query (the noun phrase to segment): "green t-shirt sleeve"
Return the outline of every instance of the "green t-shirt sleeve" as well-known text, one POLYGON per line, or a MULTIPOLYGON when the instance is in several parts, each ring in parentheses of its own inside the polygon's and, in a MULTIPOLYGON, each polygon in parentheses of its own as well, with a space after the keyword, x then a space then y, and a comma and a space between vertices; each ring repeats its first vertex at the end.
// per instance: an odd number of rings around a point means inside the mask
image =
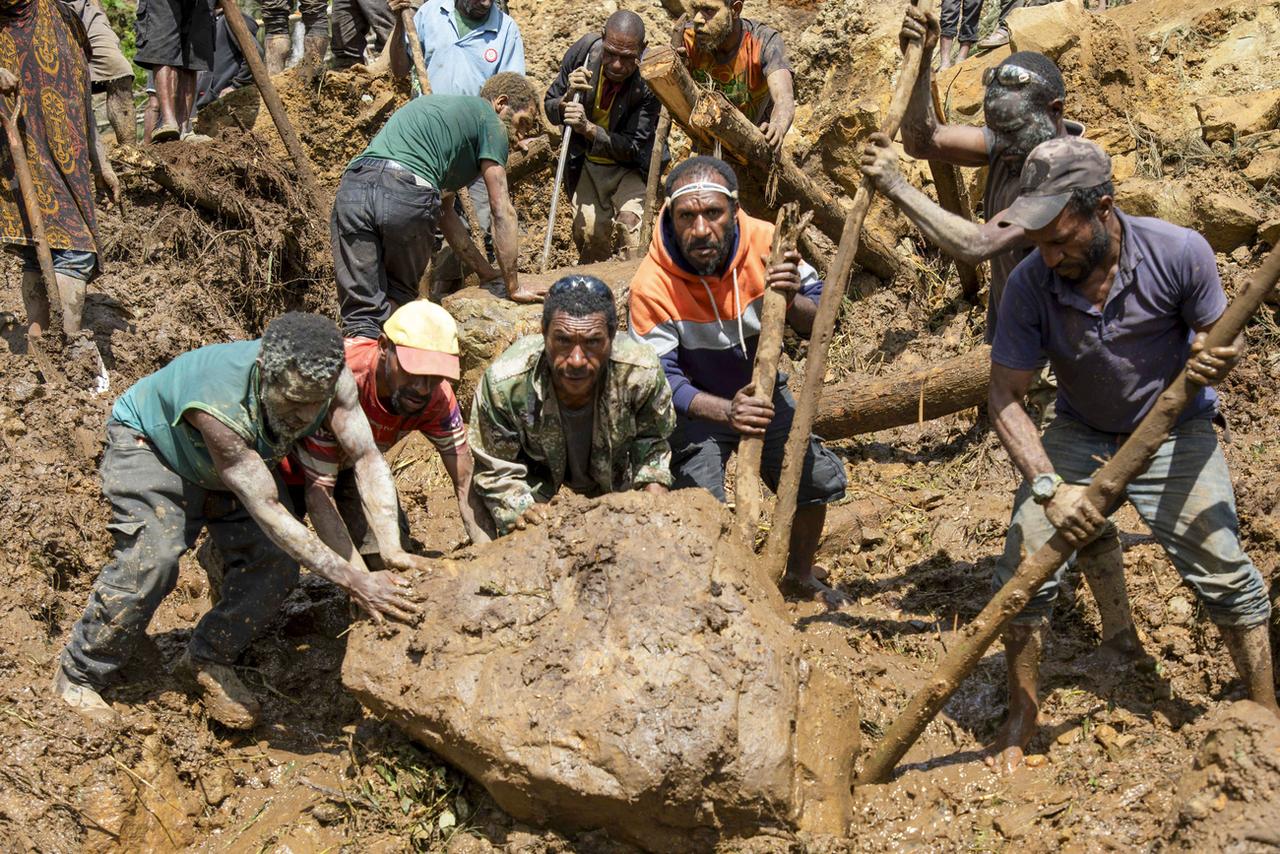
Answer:
POLYGON ((509 140, 505 125, 493 110, 489 108, 489 114, 482 123, 479 145, 477 149, 477 160, 491 160, 505 166, 507 162, 509 153, 509 140))

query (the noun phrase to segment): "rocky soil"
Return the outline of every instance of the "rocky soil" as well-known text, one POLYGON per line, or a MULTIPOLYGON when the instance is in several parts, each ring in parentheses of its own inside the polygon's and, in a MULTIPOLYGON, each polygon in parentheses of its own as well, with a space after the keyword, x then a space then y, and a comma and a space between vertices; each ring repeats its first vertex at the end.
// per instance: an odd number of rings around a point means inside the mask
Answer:
MULTIPOLYGON (((0 848, 24 851, 245 850, 617 851, 629 844, 590 830, 557 831, 513 818, 476 783, 363 707, 341 685, 352 619, 344 594, 307 576, 268 633, 246 654, 239 672, 264 701, 264 722, 251 734, 232 733, 211 722, 172 668, 207 600, 208 583, 190 556, 120 687, 109 695, 126 718, 119 733, 94 733, 47 694, 52 664, 111 545, 96 472, 104 420, 113 395, 188 348, 258 333, 268 318, 290 307, 334 310, 326 223, 305 212, 290 166, 249 92, 215 123, 216 143, 196 150, 161 145, 150 153, 171 174, 206 192, 176 196, 153 181, 154 164, 115 153, 128 192, 126 209, 101 215, 105 273, 91 287, 86 317, 111 369, 112 393, 98 398, 70 385, 41 382, 21 336, 17 265, 5 256, 0 357, 0 742, 0 848)), ((754 835, 719 839, 723 851, 1038 850, 1268 850, 1275 847, 1276 727, 1244 704, 1226 650, 1134 512, 1121 509, 1129 592, 1152 667, 1140 671, 1099 664, 1097 611, 1078 577, 1056 614, 1044 670, 1042 726, 1026 769, 1007 779, 988 773, 978 754, 999 723, 1004 701, 1002 655, 993 650, 909 755, 893 783, 856 790, 847 834, 796 832, 785 819, 754 835)), ((1068 108, 1115 157, 1121 204, 1201 228, 1215 246, 1228 292, 1238 288, 1280 231, 1280 4, 1272 0, 1138 0, 1091 19, 1070 1, 1017 13, 1013 42, 1055 56, 1069 82, 1068 108)), ((838 615, 799 601, 777 612, 811 647, 837 651, 857 694, 861 746, 871 746, 986 599, 1016 480, 1006 456, 977 412, 840 443, 850 483, 848 499, 831 511, 821 559, 857 605, 838 615)), ((748 1, 745 9, 787 33, 803 105, 788 145, 807 170, 847 193, 857 181, 855 147, 882 111, 896 66, 897 6, 863 0, 748 1)), ((907 271, 891 284, 858 273, 843 315, 829 378, 913 369, 972 348, 981 337, 982 307, 964 303, 949 265, 889 209, 877 208, 874 226, 900 249, 907 271)), ((1268 578, 1276 577, 1280 487, 1274 473, 1280 441, 1280 326, 1268 312, 1250 328, 1248 355, 1222 391, 1242 527, 1248 551, 1268 578)), ((284 95, 326 190, 404 94, 382 78, 333 72, 310 87, 288 77, 284 95)), ((463 536, 444 473, 427 444, 410 440, 390 457, 421 552, 451 559, 463 536)), ((657 33, 677 3, 510 0, 528 42, 531 74, 547 83, 566 45, 620 5, 639 9, 657 33)), ((976 57, 938 82, 953 121, 980 121, 981 70, 1004 54, 976 57)), ((536 269, 550 180, 546 174, 518 188, 525 269, 536 269)), ((573 261, 564 218, 557 226, 556 261, 573 261)), ((531 320, 503 315, 489 321, 489 330, 531 320)), ((913 181, 928 184, 925 164, 906 164, 913 181)), ((976 201, 983 176, 966 175, 976 201)))

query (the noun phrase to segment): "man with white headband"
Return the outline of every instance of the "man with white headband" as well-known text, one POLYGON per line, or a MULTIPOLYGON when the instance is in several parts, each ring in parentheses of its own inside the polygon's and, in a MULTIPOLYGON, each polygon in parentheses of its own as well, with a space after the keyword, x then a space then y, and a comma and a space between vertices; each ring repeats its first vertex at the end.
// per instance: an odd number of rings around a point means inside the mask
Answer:
MULTIPOLYGON (((762 478, 770 488, 776 488, 795 405, 784 376, 779 376, 772 401, 757 397, 751 379, 766 286, 781 292, 788 298, 787 324, 800 336, 809 335, 823 283, 794 250, 780 263, 766 268, 774 231, 773 224, 749 217, 739 209, 737 176, 725 162, 711 157, 695 157, 674 167, 666 182, 668 201, 648 252, 630 285, 630 328, 632 336, 651 345, 658 353, 671 388, 678 423, 671 441, 674 488, 703 487, 724 501, 725 464, 743 436, 763 437, 762 478)), ((849 598, 828 586, 813 564, 828 505, 845 495, 846 478, 842 462, 813 436, 805 457, 785 583, 836 608, 849 598)))

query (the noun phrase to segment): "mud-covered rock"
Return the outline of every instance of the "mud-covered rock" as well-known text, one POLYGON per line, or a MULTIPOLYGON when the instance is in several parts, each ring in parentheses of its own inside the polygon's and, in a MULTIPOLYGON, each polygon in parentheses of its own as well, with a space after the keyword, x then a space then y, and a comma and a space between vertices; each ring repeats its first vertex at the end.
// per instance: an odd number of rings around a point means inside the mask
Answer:
POLYGON ((591 501, 566 495, 551 506, 549 521, 440 563, 431 575, 413 580, 425 608, 420 624, 389 634, 366 622, 351 630, 342 682, 364 703, 480 782, 503 808, 519 819, 571 829, 596 828, 653 851, 711 850, 717 838, 779 825, 840 834, 848 819, 850 772, 858 738, 858 712, 849 678, 805 657, 776 588, 738 537, 730 514, 704 490, 686 490, 660 496, 631 492, 591 501))
POLYGON ((1224 193, 1208 193, 1195 198, 1196 225, 1216 252, 1228 252, 1252 240, 1262 219, 1262 215, 1249 200, 1224 193))
POLYGON ((1195 104, 1202 128, 1203 137, 1207 142, 1224 141, 1231 142, 1234 138, 1247 134, 1264 132, 1276 128, 1280 123, 1280 89, 1272 89, 1265 91, 1222 97, 1213 97, 1202 99, 1195 104))
POLYGON ((1280 183, 1280 148, 1273 148, 1259 153, 1251 159, 1244 172, 1244 177, 1255 187, 1260 188, 1269 183, 1280 183))
POLYGON ((1237 702, 1202 726, 1206 735, 1192 766, 1177 781, 1173 804, 1164 826, 1165 841, 1157 846, 1158 851, 1261 851, 1280 845, 1280 720, 1264 707, 1249 701, 1237 702))
POLYGON ((1081 0, 1066 0, 1046 5, 1014 9, 1007 18, 1010 34, 1010 43, 1014 51, 1033 51, 1042 53, 1056 60, 1068 50, 1079 44, 1082 30, 1088 29, 1088 22, 1081 0))
POLYGON ((1176 181, 1135 177, 1117 184, 1116 205, 1126 213, 1137 216, 1156 217, 1186 227, 1192 227, 1196 222, 1192 194, 1189 189, 1181 183, 1176 181))

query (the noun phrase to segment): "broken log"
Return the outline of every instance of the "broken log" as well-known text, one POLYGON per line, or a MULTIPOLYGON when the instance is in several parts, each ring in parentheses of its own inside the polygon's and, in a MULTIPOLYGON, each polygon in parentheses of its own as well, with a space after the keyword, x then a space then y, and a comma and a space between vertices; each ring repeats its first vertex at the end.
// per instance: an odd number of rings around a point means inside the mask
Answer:
MULTIPOLYGON (((948 162, 929 160, 929 166, 940 204, 945 210, 971 221, 973 216, 968 194, 958 167, 948 162)), ((984 283, 980 267, 966 263, 958 259, 953 259, 964 298, 971 301, 980 291, 984 283)), ((930 83, 935 112, 940 121, 944 120, 944 112, 935 80, 930 83)))
POLYGON ((217 216, 227 224, 250 230, 256 230, 256 222, 251 210, 235 201, 234 196, 219 192, 214 186, 199 176, 177 169, 171 164, 152 155, 148 150, 131 146, 118 146, 112 154, 115 160, 153 181, 185 202, 201 208, 217 216))
MULTIPOLYGON (((845 207, 795 164, 788 154, 776 155, 761 131, 720 93, 703 91, 692 79, 677 53, 669 47, 651 48, 641 66, 641 73, 670 114, 705 150, 717 139, 727 151, 756 172, 762 186, 768 186, 775 177, 779 201, 795 201, 804 209, 814 211, 814 225, 834 242, 839 240, 845 216, 845 207)), ((896 254, 882 241, 869 239, 856 258, 859 264, 881 278, 892 278, 900 266, 896 254)))
MULTIPOLYGON (((836 322, 850 277, 860 241, 863 223, 869 210, 874 190, 872 179, 864 177, 860 185, 846 219, 835 259, 829 272, 812 326, 803 387, 786 444, 773 521, 765 553, 766 567, 779 581, 785 572, 803 464, 817 407, 822 395, 828 353, 836 322)), ((920 41, 912 41, 904 54, 902 68, 880 131, 891 138, 896 134, 904 117, 911 93, 921 69, 922 47, 920 41)), ((934 8, 934 0, 911 0, 926 17, 934 8)))
POLYGON ((813 431, 825 439, 834 440, 934 419, 980 405, 986 401, 990 375, 990 346, 985 345, 973 351, 942 362, 929 368, 885 377, 850 377, 824 389, 821 408, 815 419, 813 431))
MULTIPOLYGON (((867 760, 857 782, 862 784, 887 782, 895 766, 976 665, 1039 588, 1075 551, 1058 532, 1046 544, 1023 560, 1014 576, 999 590, 977 617, 964 628, 962 642, 952 648, 926 683, 891 726, 867 760)), ((1185 368, 1157 400, 1153 408, 1110 460, 1095 474, 1084 496, 1102 514, 1115 505, 1130 481, 1147 468, 1152 457, 1166 439, 1186 405, 1202 387, 1188 378, 1185 368)), ((1231 345, 1280 279, 1280 249, 1273 250, 1245 289, 1230 305, 1208 334, 1207 348, 1231 345)))
MULTIPOLYGON (((754 363, 752 381, 757 399, 772 400, 775 388, 788 306, 785 296, 772 288, 766 288, 763 298, 760 335, 754 363)), ((736 513, 740 528, 748 544, 754 544, 760 518, 762 501, 760 469, 764 437, 748 436, 739 442, 736 489, 736 513)), ((795 250, 798 238, 812 217, 812 211, 800 216, 796 203, 784 204, 778 214, 767 268, 781 262, 788 252, 795 250)))
POLYGON ((660 113, 650 158, 649 170, 647 178, 645 204, 637 252, 646 253, 652 237, 653 224, 657 214, 662 165, 662 156, 667 144, 671 123, 671 117, 667 108, 662 106, 660 113))

